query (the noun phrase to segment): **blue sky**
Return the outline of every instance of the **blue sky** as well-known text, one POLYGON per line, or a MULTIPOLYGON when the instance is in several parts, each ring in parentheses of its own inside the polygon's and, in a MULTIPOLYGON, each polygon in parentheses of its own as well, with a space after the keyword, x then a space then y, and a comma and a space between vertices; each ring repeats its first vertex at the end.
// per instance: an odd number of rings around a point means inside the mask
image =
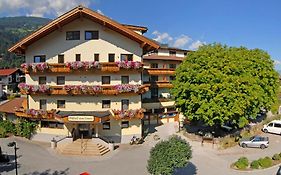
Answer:
POLYGON ((171 1, 165 0, 144 0, 140 1, 128 0, 69 0, 27 0, 23 1, 13 0, 0 0, 0 16, 11 16, 24 15, 41 16, 53 18, 79 4, 83 4, 92 9, 97 10, 115 20, 122 23, 133 24, 147 26, 149 29, 146 36, 171 45, 187 49, 195 49, 202 44, 218 42, 232 46, 244 46, 250 48, 259 48, 267 51, 272 57, 276 61, 277 69, 281 69, 281 0, 272 0, 268 1, 264 0, 175 0, 171 1))

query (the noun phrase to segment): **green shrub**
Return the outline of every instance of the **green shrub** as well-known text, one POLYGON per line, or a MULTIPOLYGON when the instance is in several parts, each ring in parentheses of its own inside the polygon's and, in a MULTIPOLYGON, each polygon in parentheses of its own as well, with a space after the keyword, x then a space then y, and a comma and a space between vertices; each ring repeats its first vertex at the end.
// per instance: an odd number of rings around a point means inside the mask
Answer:
POLYGON ((35 132, 36 128, 36 123, 27 121, 28 120, 18 120, 16 123, 15 127, 15 131, 16 135, 27 138, 29 139, 34 132, 35 132))
POLYGON ((6 129, 4 127, 0 126, 0 138, 4 138, 7 134, 6 129))
POLYGON ((242 157, 238 159, 239 160, 234 163, 234 164, 236 168, 241 169, 246 169, 249 165, 249 161, 246 157, 242 157))
POLYGON ((259 166, 259 161, 257 160, 255 160, 251 162, 250 167, 253 169, 259 169, 260 165, 259 166))
POLYGON ((15 129, 14 131, 14 125, 11 121, 7 120, 4 120, 0 122, 0 127, 1 127, 5 128, 7 135, 9 133, 14 134, 15 129))
POLYGON ((264 157, 266 158, 262 158, 257 161, 259 161, 259 165, 263 168, 267 168, 272 166, 272 159, 269 157, 264 157))
POLYGON ((281 158, 281 156, 278 154, 274 154, 272 158, 274 160, 280 160, 281 158))
POLYGON ((164 175, 168 175, 173 174, 174 171, 178 168, 184 167, 188 164, 189 160, 192 156, 192 152, 191 147, 186 141, 177 136, 173 136, 168 139, 169 140, 159 142, 151 149, 150 153, 150 157, 148 161, 147 169, 150 174, 159 175, 159 174, 164 175))

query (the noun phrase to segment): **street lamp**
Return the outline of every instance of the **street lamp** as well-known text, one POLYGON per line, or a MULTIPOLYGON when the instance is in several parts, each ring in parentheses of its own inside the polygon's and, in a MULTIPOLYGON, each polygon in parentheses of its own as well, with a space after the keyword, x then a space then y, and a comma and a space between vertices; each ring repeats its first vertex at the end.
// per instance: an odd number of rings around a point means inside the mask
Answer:
POLYGON ((15 155, 15 163, 16 175, 18 175, 17 164, 17 152, 16 154, 17 149, 16 142, 14 141, 9 143, 8 142, 8 147, 14 147, 15 155))

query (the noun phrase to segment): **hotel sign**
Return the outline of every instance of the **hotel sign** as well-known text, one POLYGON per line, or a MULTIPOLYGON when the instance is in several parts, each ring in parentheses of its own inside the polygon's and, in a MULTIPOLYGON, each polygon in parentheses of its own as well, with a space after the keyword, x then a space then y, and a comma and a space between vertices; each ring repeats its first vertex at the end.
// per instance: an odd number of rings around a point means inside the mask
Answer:
POLYGON ((94 121, 94 116, 68 116, 68 120, 71 121, 75 121, 78 122, 76 121, 83 122, 90 122, 94 121))

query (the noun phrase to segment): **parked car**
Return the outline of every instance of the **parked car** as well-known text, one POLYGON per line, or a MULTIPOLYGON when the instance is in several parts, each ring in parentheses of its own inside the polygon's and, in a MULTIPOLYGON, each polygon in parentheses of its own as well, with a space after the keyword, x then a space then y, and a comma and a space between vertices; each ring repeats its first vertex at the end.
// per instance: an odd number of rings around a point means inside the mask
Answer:
POLYGON ((241 139, 241 141, 239 143, 240 146, 244 148, 249 147, 254 147, 264 149, 268 147, 269 145, 269 139, 268 137, 254 136, 253 137, 241 139))
POLYGON ((266 133, 270 132, 268 133, 280 134, 281 136, 281 120, 274 120, 272 121, 266 125, 265 124, 262 130, 266 133))
POLYGON ((276 175, 281 175, 281 165, 277 171, 276 175))

